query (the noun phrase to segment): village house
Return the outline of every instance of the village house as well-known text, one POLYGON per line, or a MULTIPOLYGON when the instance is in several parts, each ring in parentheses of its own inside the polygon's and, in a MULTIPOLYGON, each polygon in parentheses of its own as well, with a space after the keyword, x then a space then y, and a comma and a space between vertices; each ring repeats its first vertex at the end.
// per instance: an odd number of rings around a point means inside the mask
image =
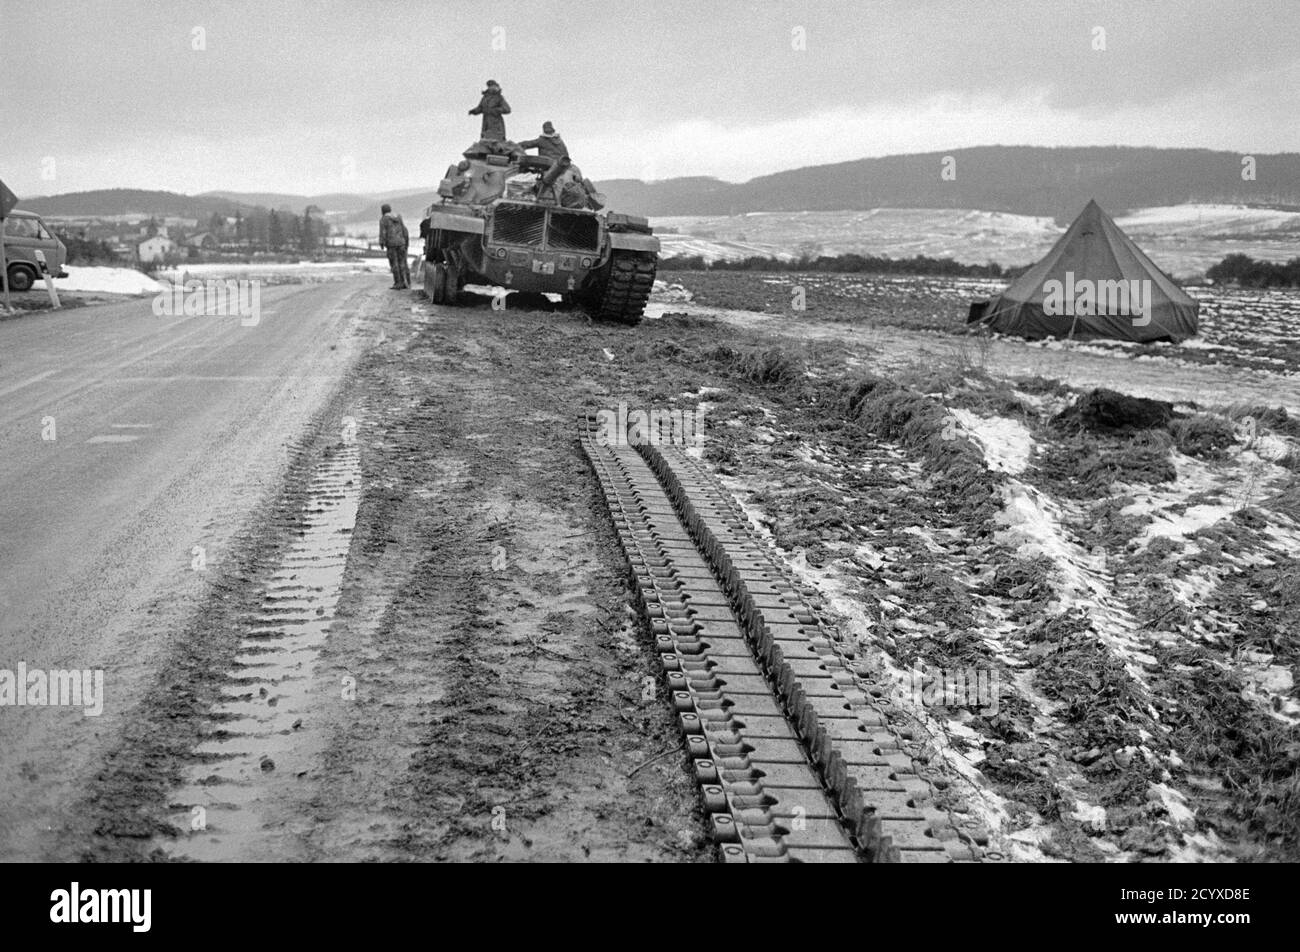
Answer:
POLYGON ((136 257, 138 262, 142 264, 164 261, 167 256, 175 253, 178 247, 175 241, 164 235, 160 234, 140 241, 136 246, 136 257))
POLYGON ((217 237, 210 232, 202 232, 193 236, 186 241, 186 246, 199 252, 215 251, 220 249, 220 243, 217 237))

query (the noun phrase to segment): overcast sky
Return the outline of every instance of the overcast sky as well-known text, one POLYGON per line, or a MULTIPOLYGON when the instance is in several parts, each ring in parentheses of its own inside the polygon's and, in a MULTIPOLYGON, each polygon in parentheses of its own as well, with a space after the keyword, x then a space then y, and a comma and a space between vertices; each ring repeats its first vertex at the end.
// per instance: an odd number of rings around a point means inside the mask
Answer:
POLYGON ((899 0, 887 2, 698 2, 500 0, 471 2, 89 2, 0 0, 0 176, 21 196, 111 187, 316 193, 429 187, 477 136, 479 120, 466 115, 488 77, 497 79, 513 109, 506 126, 511 138, 533 138, 546 118, 554 121, 585 173, 595 179, 711 175, 734 181, 808 164, 984 144, 1202 146, 1256 154, 1300 150, 1300 0, 899 0))

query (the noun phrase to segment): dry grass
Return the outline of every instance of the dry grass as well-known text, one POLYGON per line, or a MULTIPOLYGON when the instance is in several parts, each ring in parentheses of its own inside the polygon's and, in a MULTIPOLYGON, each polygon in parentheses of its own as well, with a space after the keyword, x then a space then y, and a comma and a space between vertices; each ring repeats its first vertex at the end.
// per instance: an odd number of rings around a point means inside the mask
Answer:
POLYGON ((1263 501, 1272 510, 1287 516, 1300 524, 1300 476, 1293 476, 1281 490, 1263 501))
POLYGON ((1219 460, 1227 458, 1229 448, 1235 445, 1234 426, 1230 420, 1222 416, 1201 413, 1173 420, 1169 425, 1169 431, 1178 450, 1186 455, 1207 460, 1219 460))

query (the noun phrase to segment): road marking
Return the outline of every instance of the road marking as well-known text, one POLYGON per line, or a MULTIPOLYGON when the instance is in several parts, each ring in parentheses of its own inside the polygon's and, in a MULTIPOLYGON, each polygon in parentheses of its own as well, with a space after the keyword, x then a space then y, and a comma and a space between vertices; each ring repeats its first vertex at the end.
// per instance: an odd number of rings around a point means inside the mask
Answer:
POLYGON ((120 434, 122 435, 113 434, 115 435, 99 435, 86 440, 86 444, 113 443, 125 443, 139 440, 140 436, 120 434))
POLYGON ((56 370, 50 370, 29 379, 13 385, 0 391, 0 396, 6 395, 17 391, 27 386, 40 381, 54 374, 56 370))

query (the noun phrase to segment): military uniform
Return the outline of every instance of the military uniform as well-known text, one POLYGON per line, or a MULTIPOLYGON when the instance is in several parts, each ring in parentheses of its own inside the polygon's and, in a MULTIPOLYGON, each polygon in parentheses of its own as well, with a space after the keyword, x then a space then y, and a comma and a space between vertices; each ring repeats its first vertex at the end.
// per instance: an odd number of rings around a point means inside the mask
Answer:
POLYGON ((386 250, 394 282, 394 288, 400 289, 409 288, 410 284, 409 264, 407 258, 409 239, 409 233, 400 215, 392 212, 382 214, 379 225, 379 242, 386 250))
POLYGON ((518 144, 524 149, 536 148, 538 156, 551 158, 557 161, 561 158, 569 157, 567 147, 559 134, 548 134, 544 133, 536 139, 523 141, 518 144))
POLYGON ((511 112, 510 107, 502 95, 500 87, 495 84, 489 84, 482 94, 479 105, 469 111, 469 115, 482 115, 481 140, 504 140, 506 136, 503 116, 511 112))

